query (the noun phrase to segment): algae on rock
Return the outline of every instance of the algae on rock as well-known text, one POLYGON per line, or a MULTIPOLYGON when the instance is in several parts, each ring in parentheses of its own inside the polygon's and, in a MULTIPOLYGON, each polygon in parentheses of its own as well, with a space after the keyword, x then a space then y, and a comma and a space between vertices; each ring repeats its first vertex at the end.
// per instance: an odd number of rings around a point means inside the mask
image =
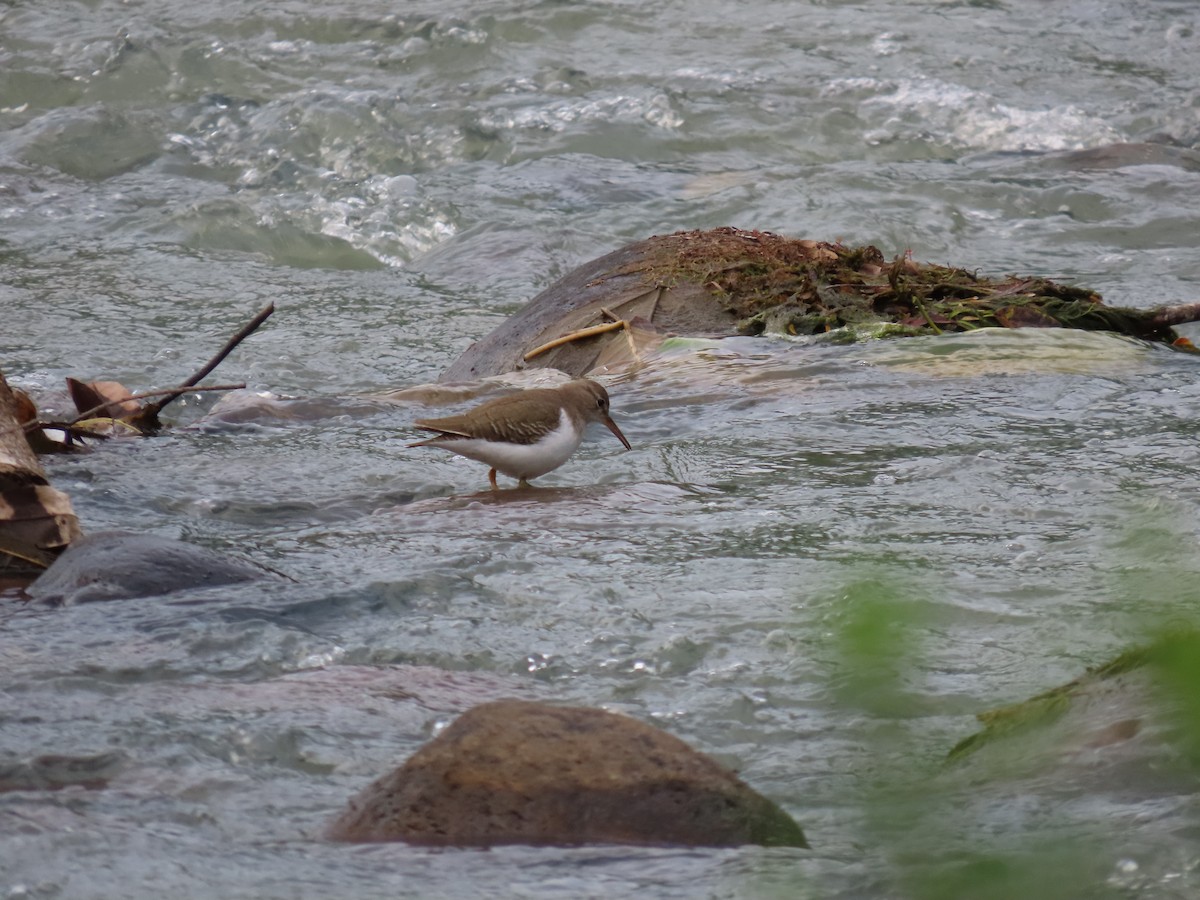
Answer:
POLYGON ((444 382, 504 374, 528 367, 553 367, 577 376, 601 368, 634 365, 656 336, 721 337, 739 334, 826 335, 835 340, 937 334, 988 328, 1056 327, 1106 331, 1190 349, 1191 343, 1174 332, 1175 325, 1200 320, 1200 303, 1142 309, 1107 306, 1096 292, 1038 277, 1010 276, 991 278, 962 268, 918 263, 906 253, 888 261, 878 248, 790 238, 771 233, 726 227, 656 236, 628 245, 581 266, 543 291, 486 337, 476 342, 440 376, 444 382))

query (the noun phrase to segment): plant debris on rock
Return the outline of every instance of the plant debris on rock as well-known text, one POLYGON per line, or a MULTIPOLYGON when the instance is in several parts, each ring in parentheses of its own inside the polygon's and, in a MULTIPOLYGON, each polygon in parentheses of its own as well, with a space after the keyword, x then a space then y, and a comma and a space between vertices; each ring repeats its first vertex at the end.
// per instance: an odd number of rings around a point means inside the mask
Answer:
POLYGON ((1200 302, 1144 309, 1108 306, 1097 292, 1039 277, 1016 276, 990 277, 962 268, 916 262, 907 252, 888 260, 878 248, 785 237, 774 233, 727 227, 657 236, 622 247, 567 274, 469 349, 442 374, 441 381, 467 380, 530 367, 553 367, 578 376, 605 365, 634 363, 655 334, 700 337, 771 334, 843 340, 950 333, 986 328, 1055 327, 1107 331, 1192 350, 1191 342, 1175 333, 1175 325, 1200 320, 1200 302))

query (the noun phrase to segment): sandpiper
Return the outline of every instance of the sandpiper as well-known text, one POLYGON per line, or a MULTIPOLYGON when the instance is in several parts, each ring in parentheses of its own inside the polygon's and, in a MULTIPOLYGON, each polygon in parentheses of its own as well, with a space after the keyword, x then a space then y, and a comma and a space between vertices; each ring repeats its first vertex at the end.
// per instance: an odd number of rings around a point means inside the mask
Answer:
POLYGON ((529 479, 541 476, 563 464, 580 445, 586 426, 592 422, 604 423, 628 450, 631 446, 609 414, 609 398, 604 386, 587 379, 577 379, 556 388, 532 389, 492 400, 462 414, 443 418, 417 420, 414 426, 437 433, 434 437, 407 445, 437 447, 490 465, 489 480, 493 490, 497 489, 497 472, 519 479, 519 486, 527 488, 529 479))

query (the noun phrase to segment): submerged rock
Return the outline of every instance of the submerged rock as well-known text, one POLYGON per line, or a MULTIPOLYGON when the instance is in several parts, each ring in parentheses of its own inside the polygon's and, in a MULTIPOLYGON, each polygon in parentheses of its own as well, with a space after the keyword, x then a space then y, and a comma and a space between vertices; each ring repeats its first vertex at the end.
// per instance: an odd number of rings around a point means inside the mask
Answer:
POLYGON ((365 788, 327 830, 327 837, 338 842, 402 841, 432 845, 481 846, 504 844, 562 845, 609 843, 648 845, 729 846, 748 844, 807 847, 802 830, 787 814, 722 767, 669 734, 630 718, 595 709, 560 707, 530 701, 502 700, 474 707, 397 769, 365 788))
POLYGON ((265 577, 265 571, 235 558, 195 545, 158 536, 111 532, 101 532, 82 537, 73 542, 26 591, 34 600, 54 605, 61 605, 167 594, 186 589, 230 584, 265 577))
POLYGON ((0 793, 16 791, 51 791, 71 787, 80 787, 88 789, 103 789, 124 768, 128 761, 126 756, 120 750, 87 756, 72 756, 56 754, 41 755, 27 760, 0 761, 0 793))
POLYGON ((993 773, 1003 770, 1044 778, 1052 770, 1057 791, 1064 792, 1074 785, 1091 792, 1142 785, 1149 793, 1149 785, 1172 781, 1171 773, 1194 790, 1195 767, 1200 761, 1200 702, 1196 690, 1200 669, 1200 632, 1186 629, 1166 634, 1149 644, 1132 648, 1112 660, 1071 681, 1022 702, 977 714, 983 729, 959 741, 948 754, 948 761, 957 766, 991 767, 993 773))

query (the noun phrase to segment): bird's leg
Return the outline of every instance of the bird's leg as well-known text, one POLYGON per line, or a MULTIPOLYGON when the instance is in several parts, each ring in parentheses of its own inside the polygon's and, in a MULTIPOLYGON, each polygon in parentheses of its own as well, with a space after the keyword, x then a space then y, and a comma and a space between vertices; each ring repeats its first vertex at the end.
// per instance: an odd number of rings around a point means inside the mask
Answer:
POLYGON ((519 478, 518 488, 530 488, 530 485, 527 479, 523 478, 519 478))
POLYGON ((494 491, 498 490, 497 477, 497 469, 493 467, 490 470, 488 475, 491 488, 494 491))

